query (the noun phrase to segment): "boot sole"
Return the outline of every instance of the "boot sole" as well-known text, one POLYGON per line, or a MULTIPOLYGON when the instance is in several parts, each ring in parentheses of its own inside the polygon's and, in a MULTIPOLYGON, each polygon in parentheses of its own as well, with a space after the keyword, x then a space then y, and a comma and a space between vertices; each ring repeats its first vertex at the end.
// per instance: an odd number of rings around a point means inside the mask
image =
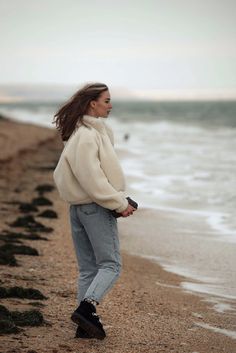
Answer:
POLYGON ((78 313, 73 313, 71 317, 71 320, 77 324, 79 324, 87 333, 95 338, 101 339, 101 340, 105 338, 107 336, 101 330, 94 325, 82 315, 78 313))

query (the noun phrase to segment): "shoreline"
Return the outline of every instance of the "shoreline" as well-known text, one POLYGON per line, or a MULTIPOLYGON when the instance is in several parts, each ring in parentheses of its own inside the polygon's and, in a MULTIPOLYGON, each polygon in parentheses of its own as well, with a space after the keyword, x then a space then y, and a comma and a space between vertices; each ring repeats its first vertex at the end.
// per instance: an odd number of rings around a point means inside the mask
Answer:
POLYGON ((184 277, 184 287, 194 293, 208 296, 218 297, 219 301, 232 300, 232 305, 236 311, 235 279, 233 276, 233 272, 235 260, 235 243, 221 241, 212 231, 211 233, 203 222, 199 222, 198 218, 192 217, 182 219, 179 215, 171 210, 161 207, 157 209, 149 208, 140 208, 139 212, 129 219, 128 225, 125 221, 121 220, 120 228, 124 238, 123 243, 121 242, 122 247, 132 254, 138 255, 156 262, 161 265, 164 270, 184 277), (218 255, 218 263, 214 264, 213 261, 218 255))
MULTIPOLYGON (((56 190, 45 194, 53 203, 52 207, 41 206, 40 211, 50 208, 58 214, 59 218, 55 220, 34 217, 46 226, 54 228, 51 234, 39 234, 47 237, 49 241, 41 240, 37 241, 31 240, 24 241, 25 244, 36 247, 40 256, 16 255, 20 267, 0 266, 1 284, 7 287, 18 285, 30 288, 32 286, 40 290, 48 298, 40 308, 49 326, 30 327, 18 334, 1 335, 2 349, 9 353, 14 349, 19 349, 19 352, 27 352, 32 349, 39 353, 44 352, 75 352, 81 349, 84 353, 93 351, 122 353, 141 352, 173 352, 180 353, 198 351, 203 352, 234 353, 235 341, 233 337, 235 314, 230 310, 222 315, 212 310, 213 303, 208 303, 199 296, 182 290, 180 283, 187 279, 165 271, 160 265, 137 256, 133 256, 122 250, 123 270, 119 280, 98 308, 107 332, 107 338, 102 342, 95 340, 82 340, 74 339, 75 326, 69 321, 70 314, 76 305, 76 262, 70 234, 67 216, 68 207, 59 198, 56 190)), ((17 201, 28 202, 37 195, 35 188, 39 185, 52 183, 52 169, 59 155, 61 145, 53 130, 42 128, 39 142, 37 126, 31 134, 33 145, 29 142, 19 157, 13 153, 10 159, 2 164, 0 176, 2 196, 0 205, 1 219, 1 230, 10 228, 6 224, 14 221, 16 217, 22 216, 15 204, 5 204, 6 200, 13 202, 17 201)), ((5 298, 0 303, 11 309, 32 308, 32 304, 23 299, 5 298)), ((13 135, 22 123, 13 123, 10 130, 13 135)), ((127 222, 124 227, 129 234, 137 229, 131 230, 127 222)), ((121 230, 121 241, 126 239, 121 230)), ((29 124, 24 124, 25 133, 29 124)))
MULTIPOLYGON (((140 207, 137 219, 136 212, 124 228, 126 246, 124 246, 130 253, 139 254, 142 256, 155 259, 164 269, 175 274, 186 277, 185 285, 190 290, 196 293, 201 293, 218 297, 224 301, 228 299, 236 302, 236 279, 234 270, 236 265, 235 258, 236 244, 234 234, 224 223, 223 216, 225 215, 215 211, 199 210, 195 210, 187 207, 179 208, 175 205, 167 204, 161 202, 157 205, 146 204, 145 193, 134 187, 136 184, 136 179, 134 175, 129 175, 126 177, 129 185, 128 193, 136 199, 140 203, 140 207), (148 235, 146 235, 146 229, 144 224, 148 226, 148 235), (142 206, 142 196, 144 196, 144 201, 142 206), (134 250, 132 245, 133 241, 135 243, 134 250), (136 233, 131 233, 134 228, 136 233), (129 233, 132 234, 131 240, 129 233)), ((125 157, 125 151, 122 149, 121 159, 125 157)), ((123 220, 121 220, 121 230, 123 230, 123 220)))

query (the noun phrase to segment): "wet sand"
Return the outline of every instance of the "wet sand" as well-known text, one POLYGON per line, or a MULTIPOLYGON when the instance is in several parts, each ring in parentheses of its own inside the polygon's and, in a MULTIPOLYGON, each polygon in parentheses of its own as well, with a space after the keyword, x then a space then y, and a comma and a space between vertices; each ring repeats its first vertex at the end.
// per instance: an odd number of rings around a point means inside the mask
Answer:
POLYGON ((236 279, 235 275, 236 261, 236 242, 232 243, 222 240, 219 234, 213 232, 206 223, 204 217, 193 214, 182 214, 170 209, 147 209, 143 208, 130 219, 128 223, 123 220, 120 223, 120 230, 123 235, 121 244, 124 249, 131 253, 145 256, 156 261, 169 271, 186 277, 183 283, 184 287, 193 289, 200 293, 212 294, 213 297, 218 297, 221 302, 228 301, 236 311, 236 279), (147 233, 145 230, 147 225, 147 233), (135 228, 135 232, 131 231, 135 228))
MULTIPOLYGON (((0 353, 35 352, 47 352, 51 353, 64 352, 112 352, 116 353, 159 352, 194 353, 224 352, 231 353, 236 351, 235 330, 235 312, 230 310, 222 314, 213 309, 214 303, 205 301, 205 297, 184 292, 180 285, 186 278, 166 272, 157 264, 142 258, 130 255, 123 250, 123 273, 112 290, 98 307, 107 335, 104 341, 94 339, 86 340, 74 338, 76 326, 70 320, 70 315, 76 306, 76 285, 77 269, 68 220, 68 206, 59 198, 56 190, 41 193, 35 189, 40 185, 53 184, 52 173, 60 153, 62 146, 56 133, 51 130, 25 124, 0 121, 0 146, 6 146, 2 139, 7 139, 8 146, 14 145, 14 151, 8 148, 2 150, 0 176, 1 197, 0 201, 1 223, 1 231, 20 232, 28 235, 37 233, 44 239, 38 240, 23 239, 21 244, 33 247, 38 250, 39 256, 15 254, 19 266, 0 265, 0 285, 8 288, 14 286, 38 289, 48 299, 40 300, 13 298, 1 298, 1 304, 11 311, 15 310, 22 311, 36 309, 42 313, 45 321, 43 325, 35 327, 28 326, 20 327, 22 331, 16 334, 1 334, 0 353), (34 229, 9 226, 19 217, 24 217, 31 215, 44 226, 53 228, 53 232, 46 232, 38 226, 34 229), (41 195, 52 202, 52 205, 37 206, 38 210, 26 214, 19 210, 20 203, 30 203, 41 195), (53 210, 58 214, 58 218, 50 219, 39 217, 43 210, 53 210), (16 133, 23 128, 25 138, 15 140, 16 133), (25 143, 27 136, 31 137, 31 142, 25 143)), ((141 217, 139 224, 138 211, 136 215, 136 228, 128 226, 129 219, 123 221, 120 235, 123 249, 128 234, 135 244, 135 231, 144 227, 141 217)), ((145 232, 148 232, 150 226, 148 219, 151 215, 146 214, 145 232)), ((0 242, 1 246, 5 244, 4 233, 0 242)), ((140 215, 145 211, 140 210, 140 215)), ((34 228, 34 222, 30 226, 34 228)))

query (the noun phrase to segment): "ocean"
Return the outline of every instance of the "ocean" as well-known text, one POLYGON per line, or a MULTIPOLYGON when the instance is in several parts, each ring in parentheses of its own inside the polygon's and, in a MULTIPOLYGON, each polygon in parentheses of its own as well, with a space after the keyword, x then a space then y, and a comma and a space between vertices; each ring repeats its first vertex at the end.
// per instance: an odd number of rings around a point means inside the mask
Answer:
MULTIPOLYGON (((137 200, 141 208, 155 210, 161 214, 173 214, 172 225, 168 224, 169 244, 168 249, 164 250, 163 232, 158 231, 158 216, 153 222, 153 235, 142 237, 147 246, 134 247, 135 238, 130 239, 128 251, 156 260, 168 270, 185 276, 190 279, 183 284, 184 289, 202 293, 207 293, 227 299, 236 299, 236 134, 236 101, 155 101, 114 101, 112 111, 107 121, 114 130, 116 147, 122 152, 122 165, 126 175, 130 196, 137 200), (151 240, 151 246, 147 247, 151 240)), ((51 121, 61 102, 23 103, 0 104, 0 112, 17 120, 52 127, 51 121)))

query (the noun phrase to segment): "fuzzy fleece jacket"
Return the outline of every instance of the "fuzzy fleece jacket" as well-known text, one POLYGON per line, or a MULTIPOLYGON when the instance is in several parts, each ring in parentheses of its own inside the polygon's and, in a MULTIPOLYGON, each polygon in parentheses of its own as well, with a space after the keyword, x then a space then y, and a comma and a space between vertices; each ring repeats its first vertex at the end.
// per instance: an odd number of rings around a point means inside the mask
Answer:
POLYGON ((125 179, 118 159, 113 146, 114 143, 112 130, 104 123, 102 118, 97 118, 87 115, 83 115, 83 121, 86 126, 80 124, 75 130, 66 143, 53 174, 54 180, 61 198, 71 204, 85 204, 94 202, 105 208, 119 212, 125 211, 128 205, 125 194, 125 179))

